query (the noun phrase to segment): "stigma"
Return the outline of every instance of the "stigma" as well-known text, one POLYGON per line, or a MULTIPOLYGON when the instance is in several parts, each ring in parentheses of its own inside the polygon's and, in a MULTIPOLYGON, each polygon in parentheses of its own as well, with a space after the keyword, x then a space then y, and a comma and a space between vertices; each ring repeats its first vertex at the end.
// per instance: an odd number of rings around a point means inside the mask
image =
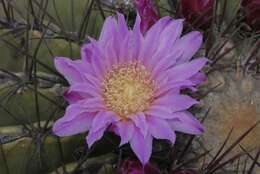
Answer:
POLYGON ((114 65, 108 73, 106 74, 103 85, 103 95, 106 107, 110 110, 116 113, 119 117, 123 118, 127 118, 130 116, 139 112, 142 112, 149 108, 154 99, 155 87, 156 87, 155 82, 151 79, 151 75, 149 71, 142 65, 137 62, 134 63, 114 65))

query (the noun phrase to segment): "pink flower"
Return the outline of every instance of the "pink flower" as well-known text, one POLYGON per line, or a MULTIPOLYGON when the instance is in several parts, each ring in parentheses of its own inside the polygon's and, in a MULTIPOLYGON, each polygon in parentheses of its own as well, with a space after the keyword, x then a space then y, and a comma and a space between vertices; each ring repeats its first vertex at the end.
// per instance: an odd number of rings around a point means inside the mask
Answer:
POLYGON ((242 3, 242 7, 243 5, 246 15, 246 22, 251 26, 257 30, 260 30, 260 0, 243 0, 242 3))
POLYGON ((141 17, 141 30, 144 34, 154 23, 156 23, 159 19, 160 18, 156 9, 153 3, 153 0, 134 0, 135 6, 138 12, 141 17))
POLYGON ((150 164, 149 163, 144 166, 140 163, 141 162, 135 161, 125 160, 122 164, 120 168, 120 170, 118 174, 160 174, 160 173, 159 169, 154 166, 150 164))
POLYGON ((166 139, 173 143, 175 142, 175 131, 191 134, 200 134, 204 131, 202 125, 186 110, 198 102, 192 98, 184 94, 180 94, 180 90, 184 88, 194 88, 197 84, 201 83, 204 77, 200 71, 207 62, 206 58, 191 59, 200 47, 202 43, 202 35, 198 32, 191 32, 181 37, 183 24, 183 20, 174 20, 167 16, 162 18, 157 22, 143 35, 140 30, 140 17, 137 16, 135 24, 132 30, 128 28, 123 14, 118 14, 117 20, 113 17, 109 17, 105 20, 99 40, 90 39, 90 43, 83 45, 81 49, 81 59, 77 60, 72 60, 62 57, 55 58, 55 65, 58 71, 63 74, 70 84, 70 86, 65 96, 66 100, 70 103, 66 110, 65 115, 56 122, 53 127, 54 133, 59 136, 68 136, 88 131, 86 139, 88 146, 91 147, 93 143, 102 138, 103 134, 108 128, 121 137, 120 146, 129 142, 133 151, 142 163, 145 164, 149 161, 152 151, 152 144, 153 138, 160 139, 166 139))
POLYGON ((179 9, 178 10, 178 14, 181 16, 185 17, 185 20, 191 24, 196 25, 194 26, 202 28, 206 28, 209 26, 212 19, 213 9, 214 4, 214 0, 181 0, 180 3, 181 4, 179 9))

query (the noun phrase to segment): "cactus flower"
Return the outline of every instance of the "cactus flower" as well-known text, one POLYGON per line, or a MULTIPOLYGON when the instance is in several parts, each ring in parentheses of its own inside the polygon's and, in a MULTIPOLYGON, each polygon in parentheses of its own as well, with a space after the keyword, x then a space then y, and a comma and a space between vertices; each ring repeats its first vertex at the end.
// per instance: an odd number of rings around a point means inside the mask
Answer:
POLYGON ((178 10, 178 14, 181 16, 185 17, 186 21, 193 25, 197 27, 203 28, 207 28, 210 24, 212 17, 213 12, 214 0, 181 0, 180 3, 180 7, 178 10))
POLYGON ((160 17, 159 16, 157 11, 153 3, 153 0, 135 0, 134 3, 137 10, 141 18, 141 30, 143 33, 147 31, 152 25, 158 21, 160 17))
POLYGON ((246 22, 255 29, 258 30, 260 30, 260 0, 243 0, 242 3, 242 5, 244 8, 245 13, 246 17, 246 22))
POLYGON ((184 88, 194 88, 197 84, 201 83, 200 78, 202 74, 201 70, 207 62, 206 58, 198 58, 191 60, 192 57, 202 44, 202 35, 198 32, 191 32, 182 36, 183 19, 172 19, 168 16, 162 18, 158 21, 143 35, 140 29, 141 20, 138 14, 133 29, 128 29, 124 16, 118 13, 117 19, 111 16, 105 20, 101 34, 98 40, 90 39, 90 43, 83 45, 81 49, 81 59, 76 60, 72 60, 68 58, 60 57, 55 57, 55 67, 68 81, 70 86, 64 97, 69 103, 64 116, 55 122, 53 126, 53 132, 59 136, 68 136, 88 131, 86 142, 90 148, 95 142, 102 138, 103 134, 107 130, 111 131, 120 136, 121 140, 120 146, 124 144, 129 143, 133 151, 142 163, 145 164, 149 161, 152 151, 152 144, 153 138, 170 140, 171 144, 175 142, 175 131, 191 134, 201 134, 203 131, 203 126, 186 110, 199 102, 187 95, 181 94, 180 90, 184 88))
POLYGON ((142 166, 142 164, 140 162, 136 161, 125 160, 120 167, 118 174, 160 174, 160 173, 159 169, 149 163, 144 166, 142 166))

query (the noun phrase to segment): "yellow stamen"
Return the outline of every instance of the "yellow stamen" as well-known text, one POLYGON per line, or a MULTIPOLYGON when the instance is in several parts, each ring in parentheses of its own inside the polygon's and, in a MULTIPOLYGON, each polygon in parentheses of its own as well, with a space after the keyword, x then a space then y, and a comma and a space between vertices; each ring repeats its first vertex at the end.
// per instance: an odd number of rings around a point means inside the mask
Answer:
POLYGON ((123 64, 117 65, 112 67, 111 71, 108 72, 105 78, 103 86, 103 94, 105 103, 107 108, 112 111, 118 114, 121 118, 126 118, 130 115, 135 113, 145 111, 150 105, 153 100, 154 93, 155 89, 155 83, 151 79, 150 73, 149 73, 144 66, 137 63, 133 63, 129 64, 123 64))

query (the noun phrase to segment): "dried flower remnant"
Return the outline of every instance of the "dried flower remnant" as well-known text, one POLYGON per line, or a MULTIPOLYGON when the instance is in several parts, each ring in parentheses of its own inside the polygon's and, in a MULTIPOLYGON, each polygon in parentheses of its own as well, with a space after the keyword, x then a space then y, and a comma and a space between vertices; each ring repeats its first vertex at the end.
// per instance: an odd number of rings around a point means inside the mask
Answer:
POLYGON ((242 3, 243 8, 245 12, 246 17, 246 21, 250 26, 256 30, 260 30, 260 0, 243 0, 242 3))
POLYGON ((141 18, 141 30, 143 33, 147 31, 152 25, 158 21, 160 17, 159 18, 158 12, 154 4, 153 0, 134 0, 134 3, 137 10, 141 18))
POLYGON ((210 24, 212 19, 213 12, 214 0, 181 0, 180 3, 180 7, 178 10, 178 15, 184 17, 187 22, 195 26, 195 27, 204 28, 202 29, 209 27, 210 24))
POLYGON ((175 20, 167 16, 161 19, 157 22, 143 35, 141 31, 141 20, 138 14, 133 29, 128 29, 124 16, 118 12, 117 20, 111 16, 106 19, 100 36, 99 40, 91 39, 91 42, 82 46, 80 60, 71 60, 67 58, 59 57, 55 58, 55 65, 58 71, 63 74, 70 84, 70 86, 64 97, 70 104, 67 108, 64 116, 55 123, 53 129, 54 133, 59 136, 67 136, 89 131, 86 140, 90 148, 97 140, 102 138, 104 132, 108 129, 121 137, 120 146, 129 142, 132 149, 143 165, 149 161, 152 151, 152 144, 153 138, 160 139, 166 139, 174 143, 176 138, 175 131, 191 134, 201 134, 203 131, 203 126, 186 110, 198 102, 192 98, 186 95, 180 94, 180 90, 184 88, 194 88, 204 80, 199 77, 204 77, 200 71, 207 62, 206 58, 191 59, 202 43, 202 35, 198 32, 191 32, 181 37, 183 21, 179 19, 175 20))
POLYGON ((160 174, 160 172, 158 168, 153 165, 149 163, 144 166, 139 162, 137 161, 125 160, 120 167, 118 174, 160 174))

